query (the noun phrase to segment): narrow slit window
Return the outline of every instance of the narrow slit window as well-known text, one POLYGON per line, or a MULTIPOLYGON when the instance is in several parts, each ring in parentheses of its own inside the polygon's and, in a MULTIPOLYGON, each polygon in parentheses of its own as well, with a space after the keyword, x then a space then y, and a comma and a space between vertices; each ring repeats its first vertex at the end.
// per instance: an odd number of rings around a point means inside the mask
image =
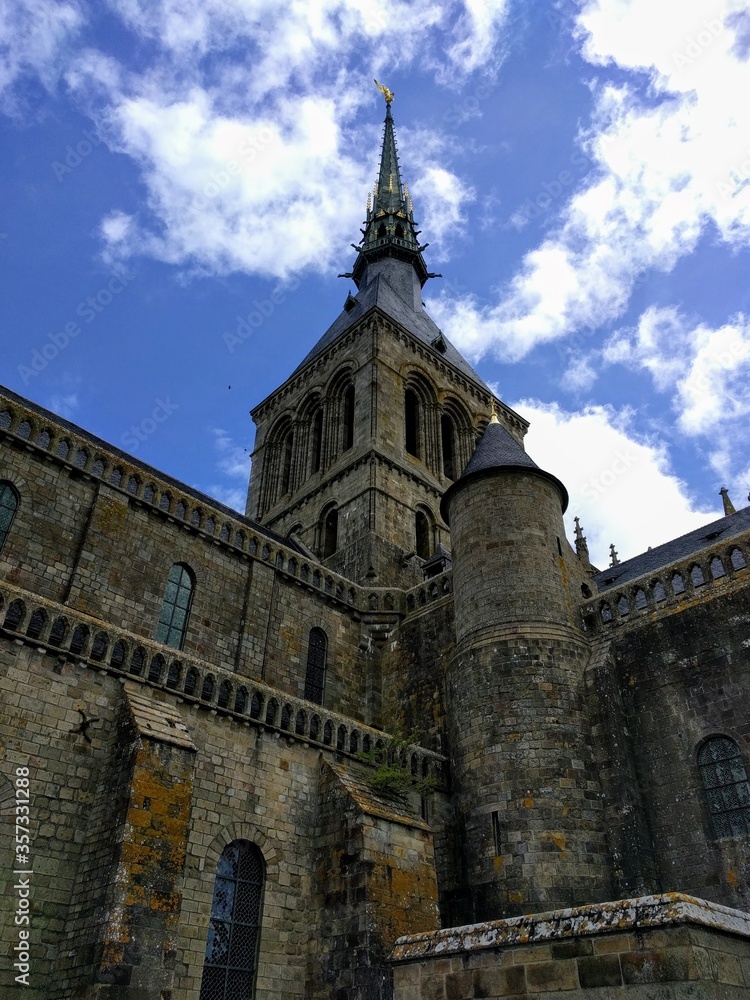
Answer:
POLYGON ((170 569, 156 632, 156 640, 177 649, 182 648, 185 637, 194 588, 194 581, 190 571, 184 564, 174 564, 170 569))

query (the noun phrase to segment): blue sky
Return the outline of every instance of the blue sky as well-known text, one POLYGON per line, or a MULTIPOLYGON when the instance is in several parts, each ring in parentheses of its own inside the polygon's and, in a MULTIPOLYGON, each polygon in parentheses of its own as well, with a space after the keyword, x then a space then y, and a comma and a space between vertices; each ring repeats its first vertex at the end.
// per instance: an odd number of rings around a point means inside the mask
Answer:
POLYGON ((340 311, 351 283, 335 275, 351 269, 368 193, 376 177, 384 106, 374 76, 395 91, 394 113, 403 176, 410 186, 430 268, 445 275, 424 286, 428 311, 503 399, 529 419, 528 453, 566 483, 597 563, 606 566, 610 541, 624 559, 720 515, 719 487, 726 485, 737 507, 746 505, 750 479, 750 13, 746 2, 583 0, 532 4, 514 0, 309 0, 107 0, 10 0, 4 4, 0 37, 0 164, 4 180, 0 240, 3 269, 1 378, 8 386, 189 484, 242 509, 254 435, 248 410, 284 380, 340 311))

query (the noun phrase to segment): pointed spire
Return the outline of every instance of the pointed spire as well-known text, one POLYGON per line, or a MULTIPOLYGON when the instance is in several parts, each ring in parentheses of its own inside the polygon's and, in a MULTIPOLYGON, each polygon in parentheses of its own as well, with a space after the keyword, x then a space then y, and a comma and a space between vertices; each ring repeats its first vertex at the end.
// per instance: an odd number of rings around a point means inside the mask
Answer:
POLYGON ((736 513, 734 505, 729 497, 727 488, 723 486, 720 490, 720 494, 722 497, 724 515, 727 515, 736 513))
POLYGON ((617 550, 615 548, 614 543, 610 543, 610 567, 613 567, 619 564, 620 560, 619 559, 617 550))
POLYGON ((592 569, 590 561, 589 552, 586 538, 580 525, 579 516, 574 516, 575 528, 575 542, 576 554, 579 560, 588 571, 592 569))
MULTIPOLYGON (((371 206, 368 198, 367 216, 362 240, 357 247, 358 255, 351 273, 345 276, 353 278, 359 289, 370 281, 366 276, 368 266, 384 258, 393 258, 411 264, 418 283, 417 292, 429 277, 437 277, 428 271, 421 253, 427 245, 420 246, 413 216, 413 207, 407 186, 402 184, 391 106, 394 96, 392 91, 376 81, 378 87, 384 95, 386 103, 386 112, 378 176, 374 189, 371 206)), ((415 299, 420 299, 419 295, 415 294, 415 299)))

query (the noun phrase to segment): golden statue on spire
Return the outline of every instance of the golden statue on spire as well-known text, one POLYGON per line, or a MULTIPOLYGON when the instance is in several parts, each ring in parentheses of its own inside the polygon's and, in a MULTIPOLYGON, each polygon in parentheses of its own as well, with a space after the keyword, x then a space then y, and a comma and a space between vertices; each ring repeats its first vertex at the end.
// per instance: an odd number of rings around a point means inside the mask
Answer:
POLYGON ((374 81, 377 87, 383 94, 387 105, 390 105, 394 99, 395 95, 387 86, 381 84, 375 79, 374 81))

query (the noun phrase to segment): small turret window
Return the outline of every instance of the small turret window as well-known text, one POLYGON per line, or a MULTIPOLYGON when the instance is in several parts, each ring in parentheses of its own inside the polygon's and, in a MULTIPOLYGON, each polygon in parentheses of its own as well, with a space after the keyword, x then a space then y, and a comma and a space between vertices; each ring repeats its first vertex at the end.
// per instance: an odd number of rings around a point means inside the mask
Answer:
POLYGON ((386 229, 385 224, 381 223, 377 231, 377 238, 380 239, 385 238, 386 234, 386 229))
POLYGON ((400 239, 404 239, 404 230, 402 225, 397 224, 395 230, 395 236, 400 239))

